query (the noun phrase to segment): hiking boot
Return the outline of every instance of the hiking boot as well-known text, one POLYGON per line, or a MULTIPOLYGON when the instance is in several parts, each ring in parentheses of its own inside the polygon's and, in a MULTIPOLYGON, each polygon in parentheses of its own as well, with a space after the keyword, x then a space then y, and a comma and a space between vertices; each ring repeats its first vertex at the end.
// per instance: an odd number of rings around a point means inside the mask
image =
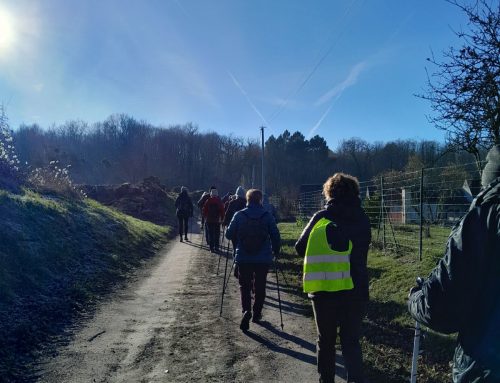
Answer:
POLYGON ((262 313, 255 313, 254 311, 252 318, 252 322, 255 323, 259 323, 262 319, 262 313))
POLYGON ((248 311, 246 311, 243 315, 240 325, 240 329, 245 332, 249 330, 249 324, 250 320, 252 317, 251 313, 248 311))
POLYGON ((180 242, 183 242, 183 239, 181 234, 180 238, 180 242))
POLYGON ((187 234, 184 238, 185 241, 188 241, 188 237, 187 234))

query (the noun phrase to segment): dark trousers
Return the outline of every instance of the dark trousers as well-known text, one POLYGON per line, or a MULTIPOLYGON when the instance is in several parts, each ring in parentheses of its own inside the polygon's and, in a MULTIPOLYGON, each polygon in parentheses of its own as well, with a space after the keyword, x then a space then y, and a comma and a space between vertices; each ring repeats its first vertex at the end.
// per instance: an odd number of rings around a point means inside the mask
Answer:
POLYGON ((220 224, 218 223, 207 223, 208 231, 208 237, 207 241, 211 250, 217 250, 219 249, 220 229, 220 224))
POLYGON ((253 307, 253 314, 260 314, 262 310, 266 294, 266 281, 269 268, 269 264, 253 263, 238 263, 238 277, 240 288, 242 311, 243 312, 252 310, 251 303, 251 297, 252 287, 254 288, 255 294, 255 301, 253 307))
POLYGON ((335 347, 337 335, 337 327, 339 327, 339 335, 344 359, 347 372, 348 382, 363 382, 364 377, 361 347, 359 342, 362 319, 365 313, 366 302, 358 299, 354 299, 351 294, 346 294, 343 292, 339 292, 314 297, 312 301, 316 325, 318 334, 317 347, 317 365, 320 376, 321 382, 334 382, 335 372, 335 347))
POLYGON ((178 217, 179 227, 179 233, 181 237, 184 235, 187 237, 188 229, 188 225, 189 217, 185 217, 185 216, 180 215, 176 217, 178 217))

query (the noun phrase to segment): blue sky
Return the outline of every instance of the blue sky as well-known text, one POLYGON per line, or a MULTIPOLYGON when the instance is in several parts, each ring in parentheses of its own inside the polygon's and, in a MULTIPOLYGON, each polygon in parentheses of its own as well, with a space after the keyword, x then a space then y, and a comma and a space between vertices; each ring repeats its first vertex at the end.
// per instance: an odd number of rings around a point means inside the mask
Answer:
POLYGON ((427 58, 432 50, 438 56, 446 47, 458 43, 453 31, 467 26, 466 20, 459 10, 443 0, 335 0, 313 1, 271 0, 105 0, 70 1, 62 0, 0 0, 0 55, 0 101, 6 105, 11 124, 15 128, 21 123, 37 123, 44 127, 74 119, 92 122, 102 120, 113 113, 123 113, 161 125, 194 122, 202 130, 253 138, 259 137, 259 126, 266 125, 268 134, 278 135, 286 129, 301 132, 307 137, 316 134, 322 135, 333 149, 343 138, 360 137, 370 142, 409 138, 443 140, 443 134, 428 123, 425 116, 431 112, 429 103, 415 97, 425 87, 427 58))

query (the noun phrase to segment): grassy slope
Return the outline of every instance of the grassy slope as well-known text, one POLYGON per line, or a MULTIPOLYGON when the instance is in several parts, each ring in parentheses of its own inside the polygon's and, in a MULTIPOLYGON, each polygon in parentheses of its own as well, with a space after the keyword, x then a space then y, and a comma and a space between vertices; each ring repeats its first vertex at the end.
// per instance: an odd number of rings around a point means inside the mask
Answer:
MULTIPOLYGON (((406 298, 409 290, 418 275, 427 276, 444 250, 445 234, 449 229, 432 228, 431 235, 424 243, 423 261, 419 262, 416 254, 410 252, 397 255, 385 255, 373 245, 369 253, 368 264, 370 279, 370 301, 366 318, 364 322, 362 346, 368 374, 371 382, 387 383, 408 381, 410 376, 411 356, 413 344, 414 324, 407 313, 406 298)), ((422 342, 423 354, 419 361, 419 382, 447 382, 451 380, 449 363, 451 359, 455 341, 453 337, 449 337, 429 332, 422 342)), ((301 287, 302 260, 295 253, 293 246, 301 231, 302 227, 292 223, 281 223, 279 227, 284 241, 282 265, 299 291, 301 287)), ((375 240, 377 236, 376 230, 374 236, 375 240)))
POLYGON ((22 195, 16 195, 0 190, 0 376, 14 380, 26 373, 26 368, 33 360, 38 344, 52 334, 59 333, 73 313, 95 300, 125 275, 126 271, 139 264, 144 259, 151 256, 166 240, 170 229, 135 219, 105 207, 91 200, 77 202, 60 199, 48 199, 29 191, 22 195))

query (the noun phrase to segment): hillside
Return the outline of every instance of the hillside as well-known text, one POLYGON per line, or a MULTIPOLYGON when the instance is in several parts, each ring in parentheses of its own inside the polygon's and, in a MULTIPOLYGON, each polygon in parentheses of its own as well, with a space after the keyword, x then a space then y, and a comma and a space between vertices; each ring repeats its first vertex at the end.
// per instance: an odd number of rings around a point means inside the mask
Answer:
POLYGON ((90 199, 75 201, 45 196, 28 191, 17 195, 0 189, 0 215, 2 222, 0 229, 0 375, 7 380, 26 380, 26 373, 30 372, 31 366, 42 342, 63 330, 72 316, 83 309, 87 309, 117 282, 123 279, 127 272, 155 254, 167 238, 171 231, 169 227, 164 227, 136 219, 106 207, 90 199))

